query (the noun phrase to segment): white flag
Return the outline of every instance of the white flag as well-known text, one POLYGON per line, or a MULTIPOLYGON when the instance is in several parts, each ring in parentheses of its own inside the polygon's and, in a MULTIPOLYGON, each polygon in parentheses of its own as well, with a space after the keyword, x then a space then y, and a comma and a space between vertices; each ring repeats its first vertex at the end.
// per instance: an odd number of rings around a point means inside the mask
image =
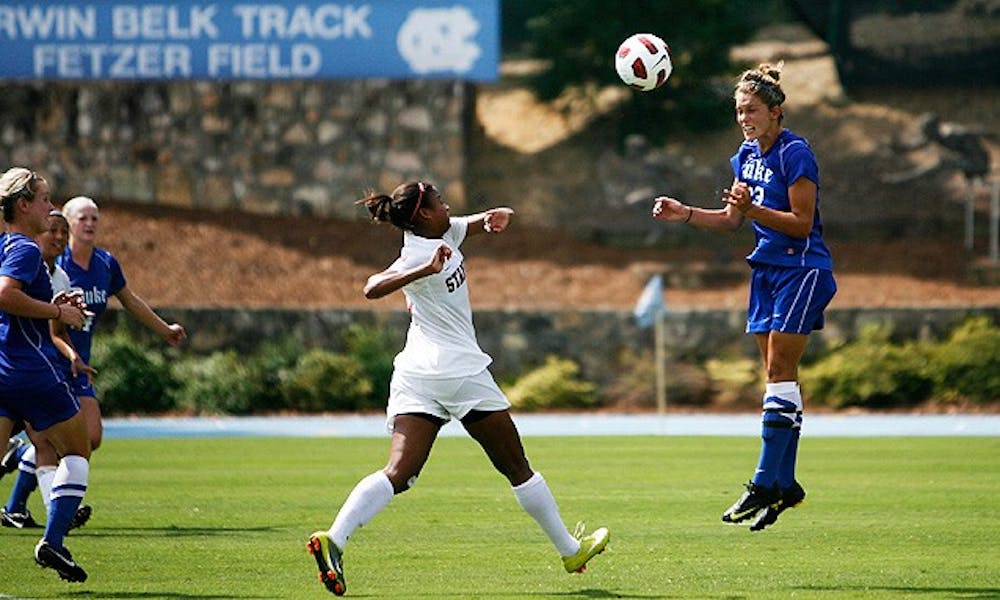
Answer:
POLYGON ((644 329, 653 326, 658 315, 666 310, 666 305, 663 298, 663 279, 661 274, 656 274, 649 279, 638 299, 634 312, 634 316, 639 327, 644 329))

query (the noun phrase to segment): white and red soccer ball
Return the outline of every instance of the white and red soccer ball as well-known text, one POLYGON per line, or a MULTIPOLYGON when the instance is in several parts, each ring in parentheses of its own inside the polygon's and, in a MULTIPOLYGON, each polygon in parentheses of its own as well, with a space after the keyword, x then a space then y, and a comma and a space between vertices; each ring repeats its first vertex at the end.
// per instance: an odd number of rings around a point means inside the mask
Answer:
POLYGON ((672 62, 669 46, 658 36, 648 33, 637 33, 626 39, 619 47, 615 56, 615 64, 617 72, 622 81, 633 88, 643 91, 650 91, 662 86, 670 75, 672 71, 672 62))

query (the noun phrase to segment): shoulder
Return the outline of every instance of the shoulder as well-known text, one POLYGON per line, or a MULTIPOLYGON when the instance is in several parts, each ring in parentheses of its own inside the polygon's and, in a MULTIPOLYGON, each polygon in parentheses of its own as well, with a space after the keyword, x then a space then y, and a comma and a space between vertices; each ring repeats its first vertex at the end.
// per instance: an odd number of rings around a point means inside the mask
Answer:
POLYGON ((6 234, 6 237, 2 239, 4 252, 8 253, 15 252, 23 252, 36 253, 40 254, 40 248, 35 240, 21 234, 6 234))
POLYGON ((744 160, 746 156, 755 151, 756 146, 753 142, 743 141, 737 149, 732 158, 732 159, 736 161, 740 161, 744 160))
POLYGON ((788 130, 784 130, 778 140, 778 145, 779 153, 784 155, 801 154, 803 153, 813 155, 813 151, 807 139, 801 136, 795 134, 788 130))
POLYGON ((445 234, 445 237, 454 244, 459 244, 465 239, 468 229, 469 217, 450 217, 450 226, 448 230, 445 234))
POLYGON ((110 267, 118 265, 118 261, 110 251, 100 247, 95 247, 93 256, 102 263, 110 267))

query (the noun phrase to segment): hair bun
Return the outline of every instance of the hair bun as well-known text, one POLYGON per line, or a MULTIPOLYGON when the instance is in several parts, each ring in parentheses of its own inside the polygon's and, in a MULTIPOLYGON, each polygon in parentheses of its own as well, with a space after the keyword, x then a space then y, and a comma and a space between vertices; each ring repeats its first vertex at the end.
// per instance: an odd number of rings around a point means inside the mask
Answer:
POLYGON ((762 63, 757 67, 757 71, 775 83, 779 82, 784 65, 784 61, 782 60, 775 65, 768 63, 762 63))

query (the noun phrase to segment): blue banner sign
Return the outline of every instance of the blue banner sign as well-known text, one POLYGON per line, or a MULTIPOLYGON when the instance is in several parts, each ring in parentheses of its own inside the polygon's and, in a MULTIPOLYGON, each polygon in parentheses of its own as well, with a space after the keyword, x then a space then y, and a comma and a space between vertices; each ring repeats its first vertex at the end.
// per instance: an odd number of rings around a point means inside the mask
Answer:
POLYGON ((499 0, 373 0, 350 3, 313 1, 264 3, 247 0, 226 0, 214 2, 98 1, 34 2, 0 3, 0 78, 60 80, 194 80, 290 79, 447 78, 493 82, 498 76, 499 50, 499 0))

